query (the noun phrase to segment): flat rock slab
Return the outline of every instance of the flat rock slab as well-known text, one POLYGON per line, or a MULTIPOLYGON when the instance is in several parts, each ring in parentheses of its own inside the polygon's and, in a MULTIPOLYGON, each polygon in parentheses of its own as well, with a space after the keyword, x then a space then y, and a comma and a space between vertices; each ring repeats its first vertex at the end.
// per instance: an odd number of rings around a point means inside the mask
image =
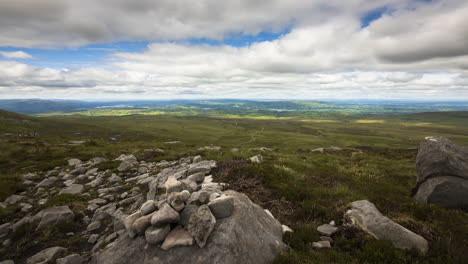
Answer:
POLYGON ((317 231, 321 234, 327 236, 331 236, 337 232, 338 230, 338 228, 332 225, 328 224, 324 224, 318 227, 317 226, 317 231))
POLYGON ((253 204, 247 196, 233 191, 225 191, 226 195, 234 196, 234 205, 235 209, 230 217, 219 219, 207 241, 206 246, 202 248, 191 246, 174 247, 167 251, 153 245, 147 245, 146 241, 142 236, 131 239, 126 236, 122 237, 106 248, 92 257, 91 264, 120 264, 137 263, 142 264, 163 263, 167 264, 196 263, 230 264, 247 263, 263 264, 272 263, 278 253, 287 248, 282 241, 282 228, 280 223, 268 215, 260 206, 253 204))
POLYGON ((59 223, 73 221, 73 220, 75 216, 68 206, 59 206, 57 207, 53 207, 42 210, 34 216, 32 220, 35 221, 40 220, 40 222, 37 228, 37 230, 47 227, 49 227, 59 223))
POLYGON ((63 194, 81 194, 83 192, 84 188, 84 186, 80 184, 72 184, 58 193, 63 194))
POLYGON ((168 250, 174 247, 183 246, 189 246, 193 244, 193 238, 185 229, 180 226, 177 226, 177 227, 170 231, 170 232, 165 239, 163 244, 162 244, 161 248, 165 250, 168 250))
POLYGON ((396 247, 402 249, 407 249, 416 248, 421 254, 425 255, 428 250, 428 242, 423 238, 391 220, 387 217, 382 215, 375 205, 366 200, 359 200, 361 201, 356 201, 351 204, 351 209, 345 213, 345 217, 351 221, 354 224, 358 226, 379 240, 388 240, 396 247))

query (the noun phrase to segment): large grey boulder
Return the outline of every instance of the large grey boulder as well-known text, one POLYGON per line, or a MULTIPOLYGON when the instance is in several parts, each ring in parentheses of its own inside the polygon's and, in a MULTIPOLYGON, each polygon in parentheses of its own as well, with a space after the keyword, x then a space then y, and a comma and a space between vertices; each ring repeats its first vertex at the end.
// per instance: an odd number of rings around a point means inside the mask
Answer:
POLYGON ((50 227, 59 223, 68 222, 73 221, 73 220, 75 216, 68 206, 57 206, 59 207, 55 207, 47 208, 42 210, 33 217, 32 221, 40 221, 38 227, 37 225, 37 230, 39 230, 46 227, 50 227))
POLYGON ((419 186, 417 191, 414 197, 418 202, 435 204, 448 209, 457 209, 465 211, 463 212, 468 212, 468 181, 461 178, 448 176, 442 176, 428 179, 419 186))
POLYGON ((450 209, 459 209, 468 212, 468 148, 455 145, 447 139, 442 137, 427 137, 421 142, 417 158, 416 167, 418 175, 417 185, 414 198, 418 201, 424 203, 432 203, 450 209))
POLYGON ((170 264, 177 263, 202 263, 225 264, 250 263, 261 264, 272 263, 278 253, 282 250, 286 249, 286 245, 282 242, 282 228, 280 223, 271 217, 259 206, 251 202, 246 195, 231 191, 225 191, 227 195, 234 197, 234 210, 231 216, 218 220, 204 247, 186 246, 174 247, 167 251, 152 245, 147 245, 145 238, 141 237, 131 239, 126 236, 122 237, 106 248, 92 257, 91 264, 118 264, 137 263, 141 264, 162 263, 170 264))
POLYGON ((416 168, 418 175, 418 184, 430 178, 440 176, 450 176, 457 177, 468 180, 468 147, 457 146, 447 139, 443 137, 427 137, 421 141, 417 157, 416 168))
POLYGON ((421 254, 425 255, 428 250, 428 242, 422 237, 396 223, 387 217, 382 215, 375 205, 366 200, 351 202, 351 209, 345 213, 345 217, 353 224, 358 226, 379 240, 388 240, 396 247, 402 249, 407 249, 416 248, 421 254))
POLYGON ((52 247, 43 250, 38 253, 27 259, 26 263, 29 264, 51 264, 56 263, 57 259, 63 256, 67 253, 67 249, 66 249, 62 247, 52 247))

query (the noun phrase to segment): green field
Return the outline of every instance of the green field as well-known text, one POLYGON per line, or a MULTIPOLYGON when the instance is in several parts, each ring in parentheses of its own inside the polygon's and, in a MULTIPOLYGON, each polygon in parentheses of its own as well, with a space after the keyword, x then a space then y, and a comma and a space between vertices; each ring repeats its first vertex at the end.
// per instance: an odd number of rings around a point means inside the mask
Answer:
MULTIPOLYGON (((187 113, 191 107, 173 113, 137 115, 127 112, 118 117, 93 111, 90 116, 80 115, 49 117, 31 117, 0 111, 0 201, 23 188, 17 176, 30 171, 45 170, 64 165, 68 158, 88 159, 99 156, 113 159, 123 153, 131 153, 141 158, 145 149, 162 148, 166 153, 145 158, 152 160, 169 160, 199 153, 206 158, 220 161, 220 170, 214 176, 249 195, 254 201, 269 209, 283 223, 296 231, 285 236, 285 241, 292 247, 290 254, 277 258, 277 263, 465 263, 468 250, 468 216, 463 213, 417 203, 411 199, 411 193, 416 181, 415 163, 418 144, 425 136, 436 135, 445 136, 457 144, 468 145, 468 112, 445 112, 402 115, 348 115, 336 113, 293 115, 283 112, 282 116, 274 116, 269 112, 250 114, 229 114, 225 112, 201 114, 199 109, 192 115, 187 113), (359 230, 347 229, 336 235, 333 249, 315 250, 310 246, 319 236, 315 229, 319 225, 334 220, 341 225, 348 203, 360 199, 367 199, 374 203, 381 212, 400 224, 425 237, 430 243, 429 256, 421 257, 414 252, 394 249, 386 241, 376 241, 359 230), (258 147, 276 148, 274 152, 262 152, 265 162, 260 165, 245 164, 239 161, 259 153, 249 149, 258 147), (312 148, 338 146, 344 151, 323 153, 311 153, 312 148), (223 147, 221 152, 200 151, 196 149, 210 144, 223 147), (83 144, 73 145, 69 141, 84 140, 83 144), (23 136, 33 132, 40 133, 37 137, 23 136), (240 148, 239 153, 231 153, 231 148, 240 148), (165 144, 169 141, 183 141, 179 144, 165 144), (351 154, 363 148, 367 149, 357 154, 351 154)), ((9 220, 15 212, 1 210, 0 224, 9 220)))

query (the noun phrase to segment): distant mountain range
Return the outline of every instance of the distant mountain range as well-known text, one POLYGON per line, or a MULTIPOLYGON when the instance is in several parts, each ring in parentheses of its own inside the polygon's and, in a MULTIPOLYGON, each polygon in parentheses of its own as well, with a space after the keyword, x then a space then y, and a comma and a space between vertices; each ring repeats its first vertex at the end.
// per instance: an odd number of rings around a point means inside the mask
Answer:
POLYGON ((8 99, 6 100, 0 100, 0 109, 25 114, 34 114, 52 112, 61 112, 85 110, 108 108, 138 108, 161 107, 194 107, 202 109, 214 109, 229 110, 233 109, 254 110, 289 111, 311 111, 319 109, 322 111, 335 111, 346 112, 347 109, 355 110, 364 108, 376 113, 408 113, 427 112, 450 111, 468 111, 468 101, 464 102, 410 102, 394 101, 360 100, 338 101, 325 102, 321 101, 265 101, 226 99, 216 100, 152 100, 142 101, 138 100, 120 101, 95 101, 63 100, 25 99, 8 99))

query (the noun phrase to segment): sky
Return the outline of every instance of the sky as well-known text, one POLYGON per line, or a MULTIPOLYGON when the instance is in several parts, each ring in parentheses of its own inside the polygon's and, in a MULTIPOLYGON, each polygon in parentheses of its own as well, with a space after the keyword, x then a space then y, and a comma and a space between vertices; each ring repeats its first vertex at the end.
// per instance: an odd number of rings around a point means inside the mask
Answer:
POLYGON ((225 0, 98 0, 0 0, 0 99, 27 98, 97 100, 160 99, 205 99, 228 98, 251 99, 308 99, 449 100, 468 100, 468 0, 225 0))

